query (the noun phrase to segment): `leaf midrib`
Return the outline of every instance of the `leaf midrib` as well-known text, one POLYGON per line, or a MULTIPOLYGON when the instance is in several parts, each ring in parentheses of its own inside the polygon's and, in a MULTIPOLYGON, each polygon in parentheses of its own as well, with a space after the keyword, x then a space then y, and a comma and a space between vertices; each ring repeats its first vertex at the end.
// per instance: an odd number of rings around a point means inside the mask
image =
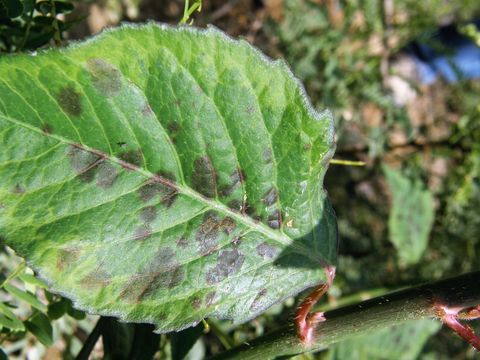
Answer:
MULTIPOLYGON (((295 249, 299 253, 315 261, 319 260, 315 256, 312 256, 312 252, 296 243, 295 240, 289 237, 282 232, 275 232, 262 223, 258 223, 249 217, 240 214, 232 210, 223 204, 204 197, 189 187, 182 184, 174 183, 160 176, 142 168, 126 162, 116 157, 91 148, 81 143, 81 149, 97 155, 100 153, 104 154, 106 160, 117 164, 121 166, 130 165, 129 170, 138 172, 148 179, 154 179, 159 182, 178 190, 178 192, 190 197, 206 205, 215 210, 219 211, 250 228, 285 246, 290 246, 295 249)), ((2 118, 16 125, 20 126, 44 136, 54 139, 66 145, 79 147, 79 145, 59 135, 45 133, 36 127, 18 120, 9 117, 2 114, 2 118)), ((318 265, 321 266, 320 260, 318 265)))

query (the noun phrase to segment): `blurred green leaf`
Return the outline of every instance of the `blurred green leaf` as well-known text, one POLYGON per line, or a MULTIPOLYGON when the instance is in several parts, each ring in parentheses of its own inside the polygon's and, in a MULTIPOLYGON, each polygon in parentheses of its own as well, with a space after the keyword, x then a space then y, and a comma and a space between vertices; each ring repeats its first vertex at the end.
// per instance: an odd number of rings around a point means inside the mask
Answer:
POLYGON ((56 14, 64 14, 72 12, 74 10, 74 6, 72 2, 68 1, 55 1, 55 8, 56 14))
MULTIPOLYGON (((57 14, 68 13, 74 10, 74 6, 71 2, 63 1, 54 1, 55 9, 55 13, 57 14)), ((35 4, 36 9, 44 15, 46 15, 52 12, 52 1, 41 1, 35 4)))
POLYGON ((36 10, 44 15, 46 15, 50 13, 52 9, 52 5, 51 1, 40 1, 35 4, 35 8, 36 10))
POLYGON ((19 16, 23 13, 24 7, 23 2, 19 0, 0 0, 0 18, 15 18, 19 16))
POLYGON ((49 319, 47 316, 41 313, 37 313, 33 315, 31 320, 25 321, 25 327, 43 344, 48 347, 53 344, 53 329, 49 319))
POLYGON ((14 331, 24 331, 24 327, 23 323, 19 320, 13 312, 8 306, 1 302, 0 303, 0 313, 4 316, 1 316, 0 321, 0 325, 1 325, 10 329, 14 331))
POLYGON ((401 262, 406 265, 411 265, 417 263, 420 259, 428 245, 428 241, 434 218, 434 209, 433 196, 421 183, 418 179, 412 181, 399 171, 383 166, 383 170, 388 184, 392 194, 392 205, 389 217, 389 238, 396 248, 401 262))
POLYGON ((85 312, 84 312, 73 307, 73 305, 71 301, 69 300, 67 300, 69 305, 68 306, 67 313, 72 317, 77 320, 83 320, 86 316, 85 312))
POLYGON ((47 288, 47 284, 33 275, 31 274, 26 273, 22 273, 17 277, 25 283, 33 285, 37 287, 45 289, 47 288))
POLYGON ((61 301, 57 301, 50 304, 48 306, 47 314, 50 319, 54 320, 58 319, 64 315, 66 314, 70 307, 68 300, 64 299, 59 300, 61 301))
POLYGON ((46 26, 50 26, 52 25, 55 18, 48 16, 36 16, 33 18, 33 22, 36 24, 46 26))
POLYGON ((410 321, 403 324, 364 335, 352 338, 348 340, 336 344, 329 350, 327 360, 383 360, 387 359, 404 360, 412 360, 417 358, 427 340, 440 329, 441 323, 428 319, 416 321, 410 321))
POLYGON ((0 360, 8 360, 8 358, 4 351, 0 348, 0 360))
POLYGON ((47 310, 47 306, 38 300, 35 296, 16 287, 10 284, 5 284, 4 289, 9 293, 16 298, 25 302, 42 312, 46 312, 47 310))

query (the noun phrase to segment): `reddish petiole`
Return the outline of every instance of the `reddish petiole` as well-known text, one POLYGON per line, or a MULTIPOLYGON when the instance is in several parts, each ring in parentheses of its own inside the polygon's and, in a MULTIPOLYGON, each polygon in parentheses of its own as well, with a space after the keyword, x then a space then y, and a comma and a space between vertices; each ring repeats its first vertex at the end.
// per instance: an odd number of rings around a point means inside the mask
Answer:
POLYGON ((319 322, 322 322, 326 320, 324 316, 323 312, 310 313, 311 309, 328 290, 333 282, 335 275, 335 267, 329 266, 325 268, 327 280, 328 281, 316 287, 304 300, 297 309, 295 316, 295 322, 297 330, 297 333, 301 342, 307 346, 314 344, 314 331, 319 322))
POLYGON ((473 346, 478 351, 480 351, 480 337, 476 335, 472 328, 469 326, 460 322, 459 320, 469 320, 480 319, 480 305, 468 308, 460 307, 449 307, 445 305, 435 304, 437 314, 442 321, 444 323, 473 346))

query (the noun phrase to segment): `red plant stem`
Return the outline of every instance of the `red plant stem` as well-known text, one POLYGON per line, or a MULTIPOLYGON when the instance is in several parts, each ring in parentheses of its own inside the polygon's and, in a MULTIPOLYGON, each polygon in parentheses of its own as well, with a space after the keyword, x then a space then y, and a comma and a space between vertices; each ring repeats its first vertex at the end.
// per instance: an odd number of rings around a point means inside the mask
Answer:
POLYGON ((471 327, 462 323, 458 321, 459 319, 470 320, 476 319, 480 318, 480 305, 475 307, 464 309, 466 308, 460 307, 450 307, 442 305, 436 305, 439 313, 439 316, 443 322, 455 332, 469 343, 478 351, 480 351, 480 337, 476 335, 471 327))
POLYGON ((333 282, 335 275, 335 267, 331 266, 327 266, 325 270, 327 277, 327 282, 323 283, 315 288, 304 300, 297 309, 295 316, 295 322, 298 336, 301 342, 307 346, 314 344, 314 331, 318 323, 326 320, 322 311, 310 314, 311 309, 328 290, 333 282))

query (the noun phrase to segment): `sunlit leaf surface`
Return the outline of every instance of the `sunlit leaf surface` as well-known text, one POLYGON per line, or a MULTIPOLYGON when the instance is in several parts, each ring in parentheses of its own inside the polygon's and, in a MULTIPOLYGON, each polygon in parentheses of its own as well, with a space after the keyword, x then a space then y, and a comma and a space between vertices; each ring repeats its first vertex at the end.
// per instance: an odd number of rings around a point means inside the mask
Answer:
POLYGON ((321 183, 333 150, 333 122, 328 112, 316 113, 310 106, 301 87, 283 62, 271 62, 244 41, 233 41, 216 29, 171 28, 153 24, 112 30, 82 44, 29 56, 13 56, 0 58, 0 235, 47 281, 53 290, 75 300, 76 306, 97 314, 114 315, 128 321, 153 322, 159 331, 177 330, 196 323, 204 317, 215 316, 243 323, 275 303, 325 279, 322 267, 336 261, 336 222, 321 183))

